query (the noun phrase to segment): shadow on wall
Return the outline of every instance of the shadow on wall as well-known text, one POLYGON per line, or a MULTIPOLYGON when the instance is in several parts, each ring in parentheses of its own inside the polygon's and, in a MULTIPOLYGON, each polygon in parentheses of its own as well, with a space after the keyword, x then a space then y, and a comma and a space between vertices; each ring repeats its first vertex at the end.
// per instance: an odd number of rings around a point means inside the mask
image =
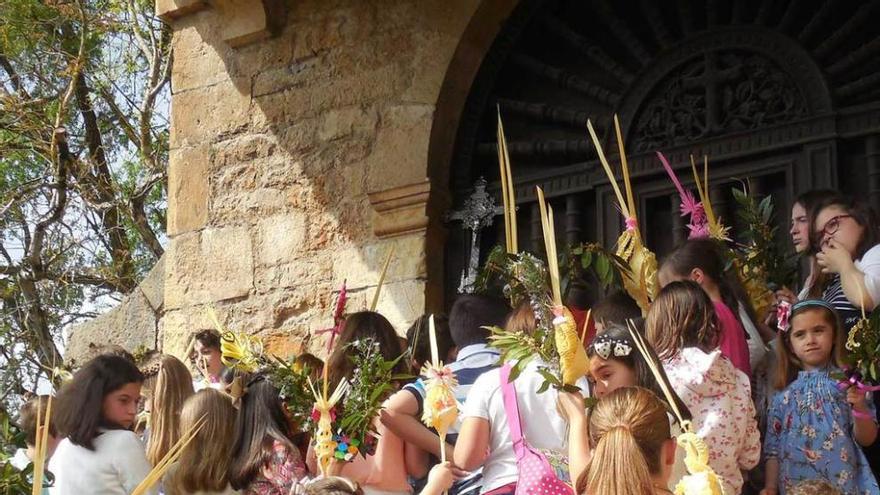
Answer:
POLYGON ((426 308, 442 308, 443 229, 439 219, 447 204, 448 167, 458 118, 474 74, 513 1, 399 2, 326 2, 315 0, 290 3, 285 16, 270 19, 281 28, 274 36, 235 48, 226 40, 235 9, 263 2, 240 2, 185 15, 173 21, 175 63, 172 79, 172 122, 169 189, 169 245, 165 281, 165 312, 160 325, 160 338, 170 352, 181 352, 190 333, 210 326, 205 309, 213 305, 225 326, 260 334, 281 355, 316 346, 306 336, 329 325, 337 289, 347 280, 350 312, 368 307, 382 266, 389 249, 395 249, 378 308, 401 332, 426 308), (390 217, 382 218, 374 203, 380 195, 390 208, 390 217), (375 232, 376 222, 385 222, 381 238, 375 232), (427 177, 433 185, 428 196, 427 177))

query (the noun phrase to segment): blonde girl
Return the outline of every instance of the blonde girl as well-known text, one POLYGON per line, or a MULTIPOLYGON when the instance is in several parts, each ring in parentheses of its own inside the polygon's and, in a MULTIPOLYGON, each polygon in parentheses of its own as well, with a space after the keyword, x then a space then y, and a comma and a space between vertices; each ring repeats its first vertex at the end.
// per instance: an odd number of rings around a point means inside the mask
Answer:
POLYGON ((150 429, 147 444, 147 457, 151 464, 156 465, 180 437, 180 414, 184 401, 193 395, 192 378, 188 369, 180 360, 170 355, 164 355, 160 360, 151 402, 150 419, 150 429))
POLYGON ((228 471, 230 463, 230 451, 233 441, 235 414, 230 398, 221 392, 209 388, 200 391, 186 400, 180 415, 181 431, 188 431, 202 419, 204 424, 190 443, 184 448, 179 461, 167 479, 165 486, 167 495, 230 495, 240 493, 229 486, 228 471))

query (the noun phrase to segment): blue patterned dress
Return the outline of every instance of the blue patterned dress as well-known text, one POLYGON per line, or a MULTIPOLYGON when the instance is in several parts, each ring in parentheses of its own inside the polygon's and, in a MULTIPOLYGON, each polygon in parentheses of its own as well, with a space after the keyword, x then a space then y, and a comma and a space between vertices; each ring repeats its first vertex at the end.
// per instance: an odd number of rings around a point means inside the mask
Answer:
MULTIPOLYGON (((838 389, 835 380, 829 375, 836 369, 799 372, 797 379, 775 397, 770 409, 764 447, 765 457, 776 457, 779 462, 779 494, 783 495, 801 480, 823 479, 838 487, 844 494, 880 494, 880 489, 861 449, 853 438, 853 419, 851 407, 846 401, 846 391, 838 389)), ((867 401, 871 417, 875 417, 872 402, 867 401)))

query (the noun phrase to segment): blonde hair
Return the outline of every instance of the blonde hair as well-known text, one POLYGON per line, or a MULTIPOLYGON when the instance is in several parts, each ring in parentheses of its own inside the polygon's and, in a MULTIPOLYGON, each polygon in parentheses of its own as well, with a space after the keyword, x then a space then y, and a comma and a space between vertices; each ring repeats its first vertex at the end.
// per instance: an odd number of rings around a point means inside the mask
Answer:
POLYGON ((228 396, 214 389, 204 389, 187 399, 180 414, 180 426, 183 431, 188 430, 204 417, 204 425, 189 444, 184 447, 179 462, 166 487, 168 495, 173 495, 203 491, 223 491, 229 483, 228 473, 235 418, 235 411, 228 396))
POLYGON ((163 355, 160 362, 153 393, 150 414, 150 433, 146 455, 151 464, 156 465, 165 455, 171 447, 180 437, 180 412, 186 399, 193 395, 192 377, 188 369, 180 360, 170 355, 163 355))
POLYGON ((601 399, 591 412, 589 422, 589 443, 593 453, 586 470, 577 481, 577 492, 607 495, 650 495, 654 493, 652 476, 660 472, 662 447, 671 438, 669 422, 664 404, 655 394, 641 387, 626 387, 615 390, 601 399))
POLYGON ((307 484, 302 492, 306 495, 363 495, 363 490, 357 483, 346 478, 335 476, 328 476, 330 477, 321 478, 307 484))

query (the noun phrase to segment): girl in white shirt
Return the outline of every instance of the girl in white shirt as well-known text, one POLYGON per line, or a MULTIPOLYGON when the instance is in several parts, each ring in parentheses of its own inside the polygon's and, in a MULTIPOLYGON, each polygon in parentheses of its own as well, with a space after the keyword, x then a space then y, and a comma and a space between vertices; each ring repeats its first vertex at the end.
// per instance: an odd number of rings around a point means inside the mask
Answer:
MULTIPOLYGON (((491 492, 495 495, 513 493, 519 477, 516 457, 511 439, 501 386, 501 371, 496 368, 482 374, 471 387, 461 414, 462 424, 454 451, 454 464, 467 472, 483 466, 482 494, 491 492)), ((536 357, 526 365, 515 381, 515 389, 524 438, 532 447, 540 450, 552 457, 566 457, 566 422, 556 410, 557 390, 552 387, 542 393, 537 393, 545 381, 538 368, 549 365, 536 357)), ((526 303, 515 310, 505 325, 506 330, 512 332, 521 331, 531 333, 535 327, 535 318, 532 308, 526 303)), ((583 378, 577 384, 583 391, 587 390, 587 379, 583 378)))
MULTIPOLYGON (((58 393, 56 421, 59 433, 65 437, 59 444, 49 464, 49 471, 56 477, 51 493, 58 495, 122 495, 129 494, 147 475, 151 468, 140 440, 130 429, 135 423, 143 376, 134 363, 125 358, 112 355, 100 355, 85 365, 58 393)), ((155 494, 154 490, 147 493, 155 494)))

